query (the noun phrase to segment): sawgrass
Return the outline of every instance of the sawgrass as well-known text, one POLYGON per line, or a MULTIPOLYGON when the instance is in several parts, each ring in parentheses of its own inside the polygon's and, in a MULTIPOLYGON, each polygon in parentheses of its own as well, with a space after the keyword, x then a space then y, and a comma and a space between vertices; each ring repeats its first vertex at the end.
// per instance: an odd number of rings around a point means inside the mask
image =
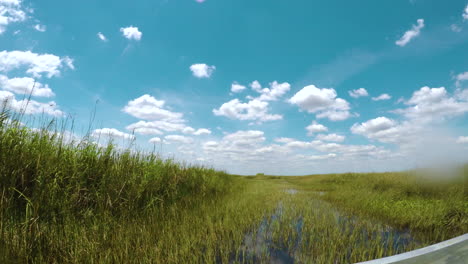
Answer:
POLYGON ((468 232, 468 165, 455 170, 434 172, 429 170, 385 173, 354 173, 331 175, 321 175, 301 177, 289 177, 287 181, 299 188, 314 191, 324 192, 321 198, 328 201, 341 210, 353 215, 357 215, 381 221, 400 229, 410 230, 420 240, 430 244, 442 241, 468 232))
POLYGON ((51 121, 40 130, 31 130, 16 120, 4 109, 0 115, 0 263, 269 263, 277 259, 307 263, 349 263, 373 259, 407 251, 467 232, 466 168, 462 177, 456 177, 449 181, 421 181, 419 174, 407 173, 321 175, 302 177, 286 177, 259 175, 248 177, 235 176, 208 168, 184 165, 170 160, 163 160, 157 154, 118 149, 113 143, 103 147, 91 142, 89 138, 71 140, 66 137, 64 126, 51 121))

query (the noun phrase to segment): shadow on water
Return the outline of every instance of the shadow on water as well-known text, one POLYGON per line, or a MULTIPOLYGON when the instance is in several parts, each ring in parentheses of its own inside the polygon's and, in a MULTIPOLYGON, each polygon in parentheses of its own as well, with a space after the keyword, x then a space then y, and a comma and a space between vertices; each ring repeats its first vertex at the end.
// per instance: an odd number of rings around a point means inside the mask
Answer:
MULTIPOLYGON (((283 205, 280 201, 273 215, 264 218, 256 230, 245 235, 243 243, 240 249, 237 253, 233 252, 230 255, 230 263, 263 263, 286 264, 301 263, 295 259, 300 253, 304 222, 301 215, 291 223, 298 235, 294 237, 289 236, 287 245, 273 240, 273 226, 279 223, 279 219, 283 213, 283 205)), ((403 249, 411 243, 417 242, 410 234, 409 230, 396 230, 388 226, 380 232, 369 232, 365 229, 361 230, 363 237, 368 237, 367 241, 359 241, 357 242, 367 244, 377 237, 381 237, 385 241, 383 246, 384 248, 391 247, 395 249, 403 249)), ((333 210, 336 222, 340 227, 342 233, 352 233, 356 224, 360 220, 356 217, 350 217, 341 215, 338 211, 333 210)), ((285 192, 292 195, 298 194, 298 190, 294 189, 288 189, 285 192)), ((321 191, 318 195, 324 195, 321 191)))

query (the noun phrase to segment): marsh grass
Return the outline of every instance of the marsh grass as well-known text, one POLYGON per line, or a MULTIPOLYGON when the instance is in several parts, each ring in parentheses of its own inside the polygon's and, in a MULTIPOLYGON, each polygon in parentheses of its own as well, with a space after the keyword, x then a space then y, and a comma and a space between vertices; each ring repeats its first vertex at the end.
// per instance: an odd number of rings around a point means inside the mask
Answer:
POLYGON ((259 174, 251 177, 234 176, 205 167, 189 166, 160 158, 157 154, 119 148, 111 143, 106 146, 97 145, 87 137, 80 139, 66 137, 66 125, 47 121, 41 130, 31 130, 5 109, 0 114, 0 263, 270 263, 278 259, 286 263, 349 263, 373 259, 407 251, 467 232, 467 202, 465 181, 468 174, 466 166, 464 177, 436 183, 420 182, 414 174, 402 173, 378 174, 352 174, 299 177, 282 177, 259 174), (414 231, 420 236, 414 238, 414 231))
MULTIPOLYGON (((1 250, 7 258, 38 262, 74 262, 86 255, 100 257, 107 252, 109 260, 128 251, 128 257, 139 251, 135 248, 141 243, 141 234, 124 241, 119 239, 130 238, 121 235, 145 229, 141 222, 163 222, 169 225, 187 208, 199 207, 200 201, 218 200, 241 187, 240 181, 225 173, 208 168, 192 166, 184 166, 171 160, 164 160, 152 153, 145 154, 128 150, 119 150, 110 142, 105 148, 91 142, 88 137, 78 141, 65 141, 63 127, 56 125, 55 121, 48 122, 41 130, 30 130, 4 108, 0 115, 0 221, 1 250), (114 243, 120 243, 127 246, 126 250, 112 253, 104 249, 113 248, 114 243)), ((161 238, 162 233, 154 237, 161 238)))
POLYGON ((449 174, 442 172, 435 174, 429 171, 414 171, 395 173, 371 173, 363 174, 353 173, 333 175, 323 175, 287 178, 289 182, 300 188, 311 191, 322 191, 324 195, 319 197, 328 201, 341 210, 351 214, 380 221, 402 230, 411 230, 413 235, 426 244, 433 244, 468 232, 468 166, 464 166, 449 174))

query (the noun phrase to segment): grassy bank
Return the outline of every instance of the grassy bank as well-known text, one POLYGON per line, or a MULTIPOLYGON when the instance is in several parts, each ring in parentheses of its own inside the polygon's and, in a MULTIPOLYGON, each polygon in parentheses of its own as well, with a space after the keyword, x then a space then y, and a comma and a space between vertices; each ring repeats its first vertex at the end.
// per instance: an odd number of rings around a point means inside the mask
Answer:
MULTIPOLYGON (((97 260, 117 258, 126 252, 128 257, 137 253, 144 237, 155 235, 151 242, 164 236, 165 228, 160 227, 161 223, 173 223, 180 217, 179 212, 184 212, 190 208, 202 207, 200 201, 217 201, 237 190, 242 189, 242 183, 234 177, 222 172, 207 168, 181 165, 170 160, 162 160, 156 155, 117 150, 111 143, 105 148, 93 143, 87 138, 77 141, 69 141, 64 136, 63 127, 50 123, 41 131, 28 129, 19 122, 13 120, 7 111, 1 111, 0 119, 0 255, 8 259, 39 262, 71 262, 88 261, 93 257, 97 260), (141 231, 144 222, 155 223, 151 228, 163 233, 141 231)), ((161 250, 160 255, 170 251, 161 250)))
POLYGON ((297 188, 312 191, 323 192, 320 198, 328 201, 342 211, 346 211, 347 213, 377 220, 403 230, 411 230, 414 235, 427 244, 439 242, 468 232, 468 165, 455 170, 434 172, 427 170, 393 173, 373 173, 363 174, 353 173, 333 175, 321 175, 301 177, 290 177, 286 179, 297 188))

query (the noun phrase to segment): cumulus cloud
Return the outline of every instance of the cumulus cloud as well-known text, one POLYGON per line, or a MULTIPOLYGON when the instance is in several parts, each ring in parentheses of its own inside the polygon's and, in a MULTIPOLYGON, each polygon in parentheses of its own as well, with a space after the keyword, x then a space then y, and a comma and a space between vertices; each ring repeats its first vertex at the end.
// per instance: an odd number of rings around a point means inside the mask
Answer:
POLYGON ((108 40, 104 34, 100 32, 98 32, 97 35, 100 40, 105 42, 108 41, 108 40))
POLYGON ((379 117, 359 124, 358 122, 351 127, 351 133, 362 135, 372 140, 375 140, 384 143, 389 143, 397 145, 400 149, 400 153, 401 155, 405 154, 411 156, 407 153, 403 153, 410 149, 414 149, 416 146, 424 148, 428 143, 442 140, 443 135, 435 133, 436 125, 419 120, 409 120, 399 121, 387 118, 388 117, 379 117))
POLYGON ((160 143, 162 142, 161 138, 157 137, 155 137, 151 138, 148 142, 154 144, 160 143))
POLYGON ((194 142, 193 138, 188 137, 179 135, 167 135, 169 136, 165 136, 165 140, 169 142, 179 143, 184 144, 192 144, 194 142))
POLYGON ((304 110, 310 113, 315 113, 318 118, 327 118, 332 121, 339 121, 347 119, 351 116, 349 103, 345 100, 337 97, 336 91, 332 88, 318 88, 314 85, 310 85, 305 87, 298 92, 291 98, 289 99, 289 103, 298 105, 300 109, 304 110))
POLYGON ((136 137, 135 136, 127 133, 122 132, 114 128, 101 128, 103 129, 98 129, 94 130, 91 134, 92 137, 99 138, 104 137, 102 136, 108 137, 114 139, 114 138, 118 138, 126 140, 132 140, 136 137))
POLYGON ((468 144, 468 136, 460 136, 457 140, 456 142, 460 144, 468 144))
POLYGON ((410 107, 403 109, 398 109, 393 112, 401 114, 408 118, 423 121, 438 121, 463 114, 468 112, 468 101, 449 96, 445 88, 444 87, 436 88, 431 88, 426 86, 417 91, 415 91, 410 99, 405 103, 410 107))
POLYGON ((389 119, 386 117, 380 117, 376 118, 360 124, 355 124, 351 129, 352 132, 357 134, 372 133, 377 133, 381 131, 386 130, 395 126, 396 122, 393 120, 389 119))
POLYGON ((32 100, 25 100, 27 99, 20 100, 16 100, 14 94, 10 92, 0 90, 0 101, 2 105, 6 103, 6 107, 16 112, 21 112, 28 115, 33 114, 45 114, 57 117, 62 116, 64 113, 58 109, 57 105, 53 100, 47 103, 43 103, 32 100))
POLYGON ((249 85, 252 89, 253 90, 257 92, 260 92, 262 88, 261 83, 260 85, 259 81, 256 80, 254 81, 249 85))
POLYGON ((206 142, 203 146, 204 151, 212 153, 223 153, 227 154, 231 153, 240 153, 245 152, 246 149, 250 149, 252 153, 261 149, 260 144, 265 141, 264 132, 256 130, 249 130, 247 131, 237 131, 237 132, 225 135, 220 142, 212 141, 206 142))
POLYGON ((46 30, 46 26, 44 25, 36 24, 34 27, 34 29, 40 32, 45 32, 46 30))
POLYGON ((235 82, 233 84, 232 82, 231 88, 231 92, 236 93, 238 93, 243 91, 247 88, 245 86, 238 84, 240 83, 235 82))
POLYGON ((202 63, 198 64, 194 64, 190 66, 190 70, 191 70, 193 75, 198 78, 210 78, 213 72, 215 71, 216 67, 214 66, 210 66, 206 64, 202 63))
POLYGON ((334 153, 329 153, 331 154, 321 155, 317 155, 305 156, 303 157, 307 160, 324 160, 334 158, 338 156, 334 153))
POLYGON ((123 109, 124 112, 129 114, 135 117, 140 119, 153 120, 181 120, 184 114, 173 112, 163 108, 166 101, 158 100, 152 96, 145 94, 145 95, 130 101, 127 104, 123 109))
POLYGON ((294 141, 296 141, 292 138, 280 137, 282 138, 275 138, 274 141, 280 143, 289 143, 294 141))
POLYGON ((199 129, 194 132, 193 131, 193 135, 208 135, 212 133, 210 130, 202 128, 203 129, 199 129))
POLYGON ((277 114, 268 114, 268 102, 262 101, 255 99, 252 100, 247 103, 243 103, 238 99, 234 99, 225 103, 218 109, 213 109, 213 113, 217 116, 223 116, 227 117, 231 119, 244 120, 249 120, 261 122, 278 120, 282 119, 282 116, 277 114))
POLYGON ((128 26, 130 27, 124 27, 120 28, 120 32, 122 32, 123 36, 128 39, 131 40, 133 40, 140 41, 142 37, 142 32, 139 31, 138 27, 128 26))
MULTIPOLYGON (((372 145, 347 145, 316 140, 310 142, 297 140, 292 138, 275 138, 273 143, 268 143, 264 132, 257 130, 242 130, 233 133, 229 133, 219 140, 211 140, 206 142, 202 145, 203 153, 199 158, 220 165, 225 169, 228 168, 235 173, 240 172, 246 173, 267 172, 277 173, 282 169, 284 164, 288 164, 287 168, 282 173, 291 174, 292 168, 297 173, 297 168, 306 168, 305 173, 313 173, 311 170, 317 166, 327 165, 323 161, 334 159, 333 164, 333 168, 354 162, 359 162, 363 159, 367 161, 387 158, 392 154, 386 149, 372 145), (243 164, 240 167, 232 164, 243 164)), ((345 170, 350 170, 348 166, 345 170)))
POLYGON ((259 82, 258 81, 254 81, 251 85, 252 89, 257 92, 261 94, 259 98, 255 98, 261 101, 276 101, 280 98, 290 90, 290 84, 286 82, 282 83, 278 83, 277 81, 270 83, 270 87, 268 88, 261 88, 261 86, 259 82))
POLYGON ((162 135, 166 132, 178 132, 198 136, 211 134, 210 130, 205 128, 195 129, 187 125, 182 113, 173 112, 164 108, 165 104, 164 100, 158 100, 152 96, 146 94, 138 98, 130 101, 129 101, 122 111, 142 120, 127 126, 126 129, 135 133, 143 135, 162 135))
POLYGON ((12 23, 21 22, 26 20, 27 19, 27 15, 25 11, 23 10, 22 5, 22 1, 18 0, 0 0, 0 34, 1 34, 5 32, 8 25, 12 23))
POLYGON ((383 93, 385 94, 382 94, 376 97, 372 97, 373 102, 374 101, 377 101, 388 100, 392 98, 389 94, 383 93))
POLYGON ((328 131, 328 128, 325 126, 316 122, 317 121, 313 121, 311 125, 307 126, 306 129, 308 131, 308 135, 310 136, 315 133, 326 132, 328 131))
POLYGON ((355 98, 364 97, 369 95, 366 89, 364 88, 360 88, 358 89, 352 90, 348 92, 351 97, 355 98))
POLYGON ((152 134, 162 134, 162 131, 169 132, 180 132, 185 131, 187 127, 182 121, 178 120, 156 120, 154 121, 139 121, 130 125, 126 127, 127 130, 132 131, 136 133, 147 135, 152 134))
POLYGON ((424 29, 424 19, 418 19, 417 21, 417 25, 413 25, 411 29, 405 32, 403 36, 398 40, 394 43, 397 45, 402 47, 406 45, 413 39, 420 35, 420 32, 423 27, 424 29))
POLYGON ((27 69, 26 72, 34 77, 39 78, 44 74, 49 78, 60 75, 60 70, 65 66, 71 69, 74 69, 73 62, 71 58, 67 57, 59 58, 61 57, 51 54, 40 54, 34 53, 30 51, 0 51, 0 72, 7 72, 25 67, 27 69))
POLYGON ((196 130, 191 127, 186 125, 184 120, 157 120, 153 121, 139 121, 135 123, 131 124, 126 127, 127 130, 132 131, 138 134, 145 135, 161 135, 165 132, 177 132, 199 136, 200 135, 206 135, 211 134, 210 130, 203 128, 196 130))
POLYGON ((455 80, 456 78, 456 86, 457 88, 461 88, 461 86, 462 82, 467 81, 468 81, 468 72, 463 72, 465 73, 461 73, 457 75, 456 74, 455 80))
POLYGON ((299 149, 312 149, 320 152, 334 154, 333 157, 336 157, 335 154, 338 153, 343 157, 347 158, 369 156, 374 156, 376 157, 386 155, 390 153, 382 147, 378 147, 374 145, 348 145, 336 143, 324 142, 321 140, 316 140, 309 142, 294 140, 285 143, 282 147, 290 150, 299 149))
POLYGON ((41 97, 50 97, 54 96, 54 94, 47 84, 45 85, 35 81, 33 78, 27 77, 17 78, 13 78, 9 79, 6 75, 0 75, 0 89, 8 90, 17 94, 21 94, 34 96, 41 97))
POLYGON ((321 134, 317 135, 316 139, 318 140, 325 141, 339 142, 343 142, 345 140, 345 136, 335 134, 335 133, 331 134, 321 134))

